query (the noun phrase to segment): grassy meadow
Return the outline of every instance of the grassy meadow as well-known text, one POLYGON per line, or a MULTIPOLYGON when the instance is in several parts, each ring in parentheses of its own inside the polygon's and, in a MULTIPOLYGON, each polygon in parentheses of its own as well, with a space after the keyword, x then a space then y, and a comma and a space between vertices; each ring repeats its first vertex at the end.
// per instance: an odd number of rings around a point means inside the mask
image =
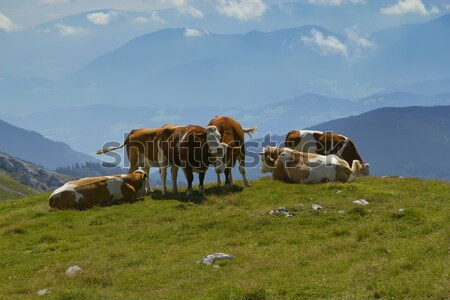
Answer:
POLYGON ((243 189, 241 181, 229 188, 218 188, 209 184, 205 198, 197 194, 188 202, 181 193, 163 199, 158 192, 137 203, 96 208, 83 211, 53 211, 48 206, 48 194, 38 194, 25 199, 0 201, 0 299, 278 299, 448 299, 450 295, 450 182, 403 178, 369 178, 359 178, 352 182, 311 185, 286 184, 266 178, 251 182, 252 187, 243 189), (216 267, 196 263, 204 256, 216 252, 223 252, 235 256, 235 260, 215 262, 216 267), (66 268, 79 265, 83 271, 74 277, 65 276, 66 268), (267 213, 281 206, 292 213, 294 217, 267 213), (363 198, 371 203, 366 206, 358 206, 351 202, 363 198), (315 202, 324 207, 319 212, 310 209, 315 202), (37 297, 37 291, 47 288, 51 293, 37 297))

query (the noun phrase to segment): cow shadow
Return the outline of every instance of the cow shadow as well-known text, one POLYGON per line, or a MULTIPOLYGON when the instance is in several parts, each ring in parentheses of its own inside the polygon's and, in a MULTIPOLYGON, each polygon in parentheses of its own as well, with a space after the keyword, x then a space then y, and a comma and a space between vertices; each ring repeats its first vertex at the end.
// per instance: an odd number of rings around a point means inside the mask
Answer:
POLYGON ((201 194, 198 190, 194 190, 194 193, 190 196, 186 196, 185 189, 181 192, 175 193, 168 192, 168 195, 163 196, 160 190, 153 191, 151 194, 151 198, 154 200, 176 200, 182 202, 191 202, 196 204, 200 204, 204 203, 208 196, 213 195, 217 196, 222 195, 228 195, 240 192, 242 192, 244 188, 237 185, 233 184, 229 186, 217 186, 209 187, 205 188, 205 193, 201 194))

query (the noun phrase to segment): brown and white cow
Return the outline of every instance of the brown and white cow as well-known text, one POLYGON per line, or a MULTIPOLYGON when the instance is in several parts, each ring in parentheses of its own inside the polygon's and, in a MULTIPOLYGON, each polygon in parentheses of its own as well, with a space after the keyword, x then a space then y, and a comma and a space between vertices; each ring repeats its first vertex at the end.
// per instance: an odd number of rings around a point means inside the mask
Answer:
MULTIPOLYGON (((243 128, 237 121, 230 117, 224 116, 217 116, 209 122, 208 126, 215 126, 220 134, 221 136, 221 141, 223 152, 222 159, 223 163, 215 168, 217 175, 217 185, 220 186, 221 182, 220 177, 220 173, 225 173, 225 184, 229 185, 233 182, 231 168, 234 167, 237 160, 239 161, 239 169, 246 187, 250 186, 250 185, 246 177, 245 168, 245 157, 244 134, 248 134, 251 138, 251 134, 257 129, 255 126, 251 128, 243 128)), ((208 141, 210 144, 210 149, 214 151, 214 145, 210 143, 211 135, 215 132, 207 132, 208 141)))
POLYGON ((370 166, 368 163, 364 163, 352 140, 342 135, 330 132, 326 132, 311 130, 291 130, 286 136, 285 143, 285 147, 287 147, 302 152, 316 153, 322 155, 328 155, 333 154, 337 155, 346 161, 349 165, 353 166, 353 161, 357 160, 361 163, 361 167, 355 175, 370 175, 370 166))
POLYGON ((270 172, 275 180, 294 183, 308 183, 331 182, 337 181, 346 182, 349 178, 352 172, 347 162, 336 155, 331 155, 325 156, 313 153, 301 152, 286 148, 265 147, 260 155, 262 156, 261 172, 264 173, 270 172))
POLYGON ((169 125, 160 129, 154 140, 158 147, 158 160, 162 183, 162 191, 163 195, 167 195, 166 181, 167 167, 171 166, 172 191, 177 194, 177 178, 178 168, 182 167, 188 184, 187 197, 193 193, 192 185, 193 179, 193 172, 199 172, 199 191, 204 194, 204 187, 203 183, 205 175, 209 165, 221 157, 216 157, 222 150, 220 143, 220 135, 214 126, 205 128, 200 126, 193 125, 183 126, 169 125), (216 133, 211 135, 211 143, 217 146, 214 150, 215 154, 210 152, 207 140, 207 130, 216 133))
POLYGON ((81 209, 93 207, 94 205, 105 206, 121 202, 132 203, 145 194, 145 182, 148 176, 143 170, 137 170, 130 174, 125 174, 110 176, 94 177, 90 177, 68 182, 53 192, 49 198, 49 206, 53 208, 66 209, 81 209))
MULTIPOLYGON (((158 167, 157 154, 158 149, 154 141, 157 133, 160 128, 143 128, 139 129, 133 129, 128 135, 122 145, 115 147, 111 147, 103 149, 97 151, 97 154, 104 154, 121 148, 126 146, 127 155, 130 164, 129 173, 130 174, 142 167, 145 173, 150 174, 150 167, 158 167)), ((152 191, 150 184, 150 179, 147 180, 146 187, 147 192, 152 191)))

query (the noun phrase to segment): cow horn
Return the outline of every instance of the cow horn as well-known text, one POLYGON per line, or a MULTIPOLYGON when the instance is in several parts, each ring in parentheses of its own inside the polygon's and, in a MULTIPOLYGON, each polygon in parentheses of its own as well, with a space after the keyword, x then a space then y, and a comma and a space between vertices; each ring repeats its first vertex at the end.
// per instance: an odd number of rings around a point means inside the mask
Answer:
POLYGON ((264 155, 264 152, 257 152, 258 155, 264 155))

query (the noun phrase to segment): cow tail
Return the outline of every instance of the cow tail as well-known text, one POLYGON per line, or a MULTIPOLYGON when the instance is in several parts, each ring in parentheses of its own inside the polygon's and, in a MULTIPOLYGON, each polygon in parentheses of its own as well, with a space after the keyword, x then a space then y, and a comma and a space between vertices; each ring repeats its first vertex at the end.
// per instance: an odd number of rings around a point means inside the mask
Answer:
POLYGON ((112 151, 122 148, 127 144, 129 140, 129 136, 134 132, 134 128, 128 135, 125 140, 123 144, 119 146, 115 147, 110 147, 102 149, 97 151, 96 154, 101 155, 99 154, 104 154, 109 152, 112 151))
POLYGON ((258 129, 256 128, 258 127, 254 126, 250 128, 242 128, 244 132, 244 133, 248 134, 251 138, 252 137, 252 133, 256 131, 258 129))

